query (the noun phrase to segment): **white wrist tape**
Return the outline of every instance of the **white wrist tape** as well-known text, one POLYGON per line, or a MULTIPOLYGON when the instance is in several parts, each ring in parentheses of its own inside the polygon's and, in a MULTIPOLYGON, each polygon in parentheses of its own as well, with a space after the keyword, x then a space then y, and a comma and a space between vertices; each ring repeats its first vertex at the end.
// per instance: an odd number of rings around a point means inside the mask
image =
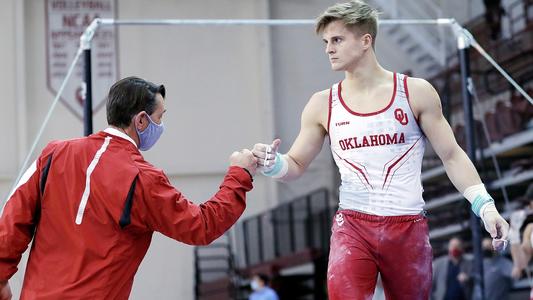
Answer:
POLYGON ((273 169, 274 168, 274 164, 273 166, 269 166, 268 163, 268 159, 270 154, 269 154, 272 150, 271 146, 267 146, 266 151, 265 157, 263 161, 263 164, 265 172, 267 172, 273 169))
POLYGON ((278 153, 276 153, 276 155, 275 162, 273 167, 267 171, 262 171, 262 174, 266 176, 271 177, 275 179, 279 179, 285 176, 288 172, 288 162, 285 156, 278 153))
POLYGON ((488 211, 497 211, 494 205, 494 201, 485 188, 484 184, 474 185, 469 187, 463 192, 463 196, 470 202, 472 206, 471 208, 474 213, 479 217, 483 218, 483 214, 488 211))

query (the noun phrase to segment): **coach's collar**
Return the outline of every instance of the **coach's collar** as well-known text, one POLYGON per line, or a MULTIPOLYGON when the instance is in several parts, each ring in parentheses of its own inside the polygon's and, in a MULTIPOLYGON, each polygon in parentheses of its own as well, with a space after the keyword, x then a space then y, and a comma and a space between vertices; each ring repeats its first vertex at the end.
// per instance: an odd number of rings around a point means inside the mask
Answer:
POLYGON ((125 139, 131 142, 136 148, 137 146, 134 140, 129 136, 123 132, 111 127, 109 127, 104 130, 104 132, 105 132, 112 135, 117 136, 121 138, 125 139))

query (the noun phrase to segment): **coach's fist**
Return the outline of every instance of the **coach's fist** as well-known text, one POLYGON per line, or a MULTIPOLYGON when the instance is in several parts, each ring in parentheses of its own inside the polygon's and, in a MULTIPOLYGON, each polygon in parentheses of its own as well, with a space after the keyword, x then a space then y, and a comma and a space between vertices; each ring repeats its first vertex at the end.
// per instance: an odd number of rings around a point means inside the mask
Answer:
POLYGON ((253 155, 251 151, 247 149, 242 149, 244 150, 234 152, 230 157, 230 166, 237 166, 245 169, 253 176, 255 175, 257 166, 257 158, 253 155))
POLYGON ((0 300, 11 300, 12 298, 12 293, 10 289, 9 283, 6 281, 0 281, 0 300))

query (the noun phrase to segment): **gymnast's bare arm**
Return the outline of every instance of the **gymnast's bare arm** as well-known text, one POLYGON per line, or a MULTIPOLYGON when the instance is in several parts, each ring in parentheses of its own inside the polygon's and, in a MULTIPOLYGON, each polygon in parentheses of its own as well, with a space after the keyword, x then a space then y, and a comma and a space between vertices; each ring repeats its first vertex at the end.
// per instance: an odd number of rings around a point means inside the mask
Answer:
MULTIPOLYGON (((443 115, 439 97, 437 93, 430 83, 422 79, 414 78, 409 78, 408 83, 410 104, 412 105, 413 111, 419 122, 420 127, 430 142, 438 156, 442 161, 447 174, 454 186, 462 193, 469 187, 481 184, 481 180, 478 173, 470 159, 457 143, 450 126, 443 115)), ((492 237, 505 240, 507 239, 509 226, 505 220, 496 212, 490 214, 484 217, 485 227, 492 237)))
MULTIPOLYGON (((299 134, 288 152, 284 157, 288 164, 288 168, 287 173, 279 180, 287 181, 295 179, 301 176, 315 157, 316 157, 321 150, 327 131, 327 122, 329 107, 329 90, 325 90, 314 94, 306 105, 301 116, 301 125, 299 134)), ((258 143, 254 147, 252 151, 259 161, 259 167, 261 167, 267 154, 265 149, 270 145, 258 143)), ((271 151, 268 153, 275 153, 281 141, 277 138, 271 145, 271 151)))
POLYGON ((409 100, 415 115, 418 119, 420 127, 430 142, 436 153, 443 162, 446 172, 453 184, 462 193, 467 187, 481 183, 481 180, 474 166, 466 154, 457 143, 452 130, 446 119, 443 117, 440 99, 437 93, 430 83, 422 79, 416 78, 408 78, 409 100))

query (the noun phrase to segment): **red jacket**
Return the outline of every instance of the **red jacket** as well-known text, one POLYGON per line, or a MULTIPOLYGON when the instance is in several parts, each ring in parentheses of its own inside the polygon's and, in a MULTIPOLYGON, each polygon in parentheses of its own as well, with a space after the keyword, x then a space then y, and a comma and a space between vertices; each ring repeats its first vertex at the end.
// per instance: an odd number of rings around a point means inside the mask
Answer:
POLYGON ((136 146, 126 139, 103 132, 85 138, 49 143, 36 161, 35 170, 27 172, 27 181, 23 180, 6 204, 0 219, 0 280, 8 280, 17 270, 17 266, 30 241, 34 238, 26 270, 21 299, 127 299, 130 293, 134 276, 150 244, 153 232, 157 231, 167 236, 187 244, 196 245, 207 245, 220 236, 234 224, 245 209, 245 193, 252 189, 251 177, 243 168, 230 167, 218 192, 208 201, 200 205, 193 204, 171 185, 164 173, 144 160, 136 146), (81 205, 85 193, 86 206, 81 205))

